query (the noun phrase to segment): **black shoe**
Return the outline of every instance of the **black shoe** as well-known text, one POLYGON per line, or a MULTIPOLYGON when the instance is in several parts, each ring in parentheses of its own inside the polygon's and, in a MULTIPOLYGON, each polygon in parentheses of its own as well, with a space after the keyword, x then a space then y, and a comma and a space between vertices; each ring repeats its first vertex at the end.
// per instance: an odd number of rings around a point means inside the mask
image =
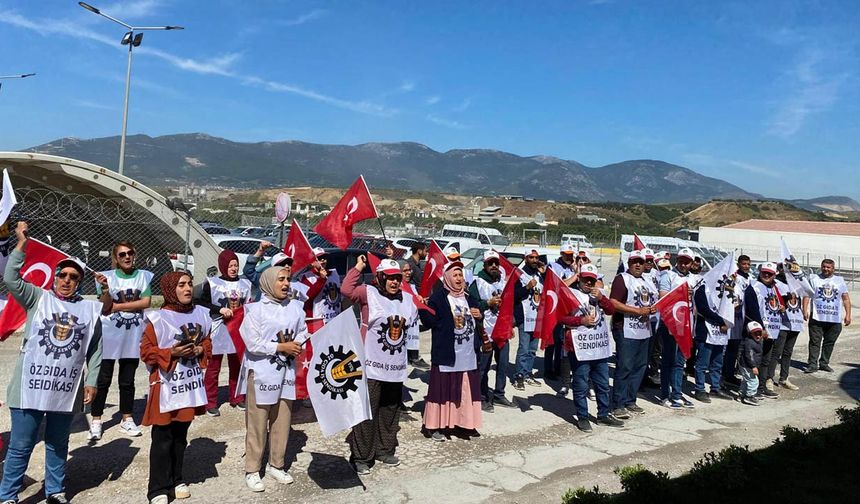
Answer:
POLYGON ((705 403, 709 403, 712 401, 711 400, 707 392, 703 391, 696 391, 694 394, 694 398, 699 401, 705 403))
POLYGON ((490 413, 494 412, 494 406, 492 402, 488 400, 486 400, 481 402, 481 410, 484 412, 490 413))
POLYGON ((497 396, 493 398, 493 404, 509 408, 514 408, 518 407, 514 403, 503 396, 497 396))
POLYGON ((629 412, 626 408, 622 407, 621 408, 617 408, 611 412, 612 415, 617 418, 622 419, 630 419, 630 414, 629 412))
POLYGON ((64 493, 56 493, 48 496, 46 500, 46 504, 69 504, 71 501, 67 499, 64 493))
POLYGON ((576 426, 579 430, 586 433, 591 433, 593 430, 590 422, 587 418, 584 418, 577 420, 576 426))
POLYGON ((779 393, 766 389, 759 391, 759 394, 766 398, 773 399, 775 399, 779 397, 779 393))
POLYGON ((732 400, 735 398, 729 394, 721 390, 715 390, 717 391, 712 390, 710 393, 710 396, 720 399, 728 400, 732 400))
POLYGON ((244 411, 247 409, 247 405, 245 401, 241 401, 241 402, 231 405, 233 407, 239 410, 240 411, 244 411))
POLYGON ((759 406, 760 404, 759 400, 756 397, 752 396, 745 396, 741 398, 741 402, 746 405, 755 406, 759 406))
POLYGON ((367 463, 361 462, 355 462, 354 465, 355 470, 358 475, 368 475, 371 471, 371 467, 367 463))
POLYGON ((810 374, 814 373, 818 371, 818 368, 813 366, 807 366, 804 370, 803 372, 806 374, 810 374))
POLYGON ((832 367, 831 367, 827 364, 822 364, 818 366, 821 371, 829 372, 833 372, 834 371, 832 367))
POLYGON ((523 391, 525 390, 525 385, 523 376, 517 375, 514 381, 514 388, 518 390, 523 391))
POLYGON ((424 370, 428 370, 431 368, 430 364, 426 362, 423 358, 417 358, 419 359, 411 360, 409 363, 412 367, 417 369, 424 370))
POLYGON ((624 422, 616 418, 610 414, 606 416, 602 417, 597 417, 596 422, 601 425, 612 427, 624 427, 624 422))
POLYGON ((569 387, 566 386, 562 386, 557 392, 557 396, 561 397, 565 397, 568 395, 569 391, 569 387))
POLYGON ((625 407, 630 412, 638 414, 644 414, 645 410, 634 403, 625 407))

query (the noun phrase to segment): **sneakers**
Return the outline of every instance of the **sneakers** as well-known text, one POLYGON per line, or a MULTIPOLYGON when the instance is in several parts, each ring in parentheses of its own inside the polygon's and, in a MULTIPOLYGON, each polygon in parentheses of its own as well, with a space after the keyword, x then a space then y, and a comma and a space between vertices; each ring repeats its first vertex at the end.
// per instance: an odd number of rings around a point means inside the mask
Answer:
POLYGON ((629 405, 625 408, 630 412, 638 414, 644 414, 645 410, 634 403, 634 404, 629 405))
POLYGON ((357 475, 366 475, 371 473, 371 467, 367 463, 355 461, 354 465, 357 475))
POLYGON ((488 400, 485 400, 481 402, 481 409, 483 412, 490 413, 494 412, 494 407, 492 402, 488 400))
POLYGON ((446 438, 444 434, 437 430, 436 432, 435 430, 431 436, 431 440, 438 442, 442 442, 446 441, 446 438))
POLYGON ((265 472, 266 476, 270 476, 278 482, 282 484, 292 484, 294 481, 293 477, 289 474, 286 470, 272 467, 267 465, 265 472))
POLYGON ((246 403, 245 401, 241 401, 241 402, 231 405, 233 407, 240 411, 245 411, 246 409, 246 403))
POLYGON ((409 364, 414 368, 422 370, 428 370, 431 368, 430 364, 425 361, 424 359, 419 357, 418 359, 412 360, 409 361, 409 364))
POLYGON ((148 502, 151 504, 169 504, 169 499, 167 495, 162 494, 154 497, 148 502))
POLYGON ((712 401, 711 400, 708 393, 704 391, 695 391, 694 396, 695 399, 700 402, 705 403, 709 403, 712 401))
POLYGON ((716 398, 726 400, 732 400, 735 398, 729 394, 719 389, 715 390, 712 389, 709 395, 716 398))
POLYGON ((614 410, 611 413, 613 416, 619 419, 630 419, 630 414, 629 412, 626 408, 622 407, 614 410))
POLYGON ((400 459, 396 455, 390 454, 392 455, 384 455, 376 458, 385 465, 391 467, 397 467, 400 463, 400 459))
POLYGON ((624 427, 624 422, 610 414, 606 416, 597 418, 596 421, 598 424, 611 427, 624 427))
POLYGON ((774 390, 770 390, 766 388, 763 390, 759 390, 759 394, 757 394, 757 395, 761 394, 764 398, 775 399, 779 398, 779 393, 775 392, 774 390))
POLYGON ((743 396, 741 399, 742 404, 753 406, 759 406, 760 404, 757 398, 753 396, 743 396))
POLYGON ((71 501, 67 499, 64 493, 56 493, 48 496, 46 500, 46 504, 67 504, 71 502, 71 501))
POLYGON ((804 370, 803 372, 806 374, 810 374, 814 373, 818 371, 818 368, 814 366, 807 366, 804 370))
POLYGON ((542 385, 540 381, 537 380, 534 376, 530 375, 526 377, 525 378, 525 384, 530 386, 539 387, 542 385))
POLYGON ((668 399, 663 399, 660 404, 664 407, 675 410, 680 410, 684 408, 683 404, 680 401, 668 399))
POLYGON ((260 477, 258 473, 249 473, 245 475, 245 479, 246 485, 248 489, 254 492, 262 492, 265 490, 265 486, 260 477))
POLYGON ((576 425, 579 430, 586 433, 590 433, 594 431, 593 430, 590 421, 586 418, 578 419, 576 425))
POLYGON ((517 408, 516 404, 509 400, 503 396, 494 396, 492 403, 503 407, 512 408, 517 408))
POLYGON ((138 437, 142 435, 141 429, 137 426, 132 418, 127 418, 129 419, 123 421, 120 425, 120 430, 126 435, 132 437, 138 437))
POLYGON ((681 403, 684 408, 692 409, 695 408, 695 404, 684 397, 683 396, 680 400, 681 403))
POLYGON ((821 364, 818 368, 822 371, 828 372, 832 372, 834 371, 832 367, 831 367, 827 364, 821 364))
POLYGON ((569 388, 565 386, 563 386, 557 391, 557 395, 560 397, 565 397, 567 396, 569 392, 569 388))
POLYGON ((191 497, 191 493, 189 488, 187 484, 181 483, 174 488, 174 494, 176 499, 186 499, 191 497))
POLYGON ((799 390, 799 387, 795 385, 787 379, 778 383, 780 386, 789 390, 793 390, 794 391, 799 390))
POLYGON ((514 388, 518 390, 523 391, 525 390, 524 380, 523 376, 519 375, 518 374, 515 378, 514 383, 514 388))
POLYGON ((770 391, 774 391, 775 387, 775 385, 773 381, 773 379, 767 379, 765 383, 765 389, 770 391))
POLYGON ((96 441, 101 440, 103 433, 102 425, 101 421, 93 421, 90 426, 88 438, 89 441, 96 441))
POLYGON ((207 416, 214 417, 218 417, 221 415, 218 407, 213 407, 215 408, 210 408, 206 410, 206 412, 207 416))

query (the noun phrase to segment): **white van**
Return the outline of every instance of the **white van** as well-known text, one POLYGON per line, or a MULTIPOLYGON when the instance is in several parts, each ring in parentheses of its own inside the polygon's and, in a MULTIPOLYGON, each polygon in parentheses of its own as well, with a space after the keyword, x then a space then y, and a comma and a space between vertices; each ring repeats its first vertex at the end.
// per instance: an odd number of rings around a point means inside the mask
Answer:
POLYGON ((469 249, 474 248, 488 249, 493 248, 501 250, 510 245, 510 241, 496 229, 472 226, 447 224, 443 226, 441 238, 452 244, 456 243, 460 251, 464 252, 469 249))
POLYGON ((595 247, 589 241, 585 235, 577 234, 563 234, 559 245, 562 245, 568 243, 572 244, 576 249, 592 249, 595 247))
MULTIPOLYGON (((658 236, 639 236, 646 246, 656 252, 665 250, 671 253, 673 263, 678 251, 682 248, 688 248, 702 257, 703 261, 703 270, 706 271, 715 265, 724 258, 727 254, 726 252, 717 248, 706 246, 697 241, 685 240, 676 237, 658 236)), ((627 257, 633 249, 634 236, 629 234, 623 234, 621 238, 621 261, 626 264, 627 257)))

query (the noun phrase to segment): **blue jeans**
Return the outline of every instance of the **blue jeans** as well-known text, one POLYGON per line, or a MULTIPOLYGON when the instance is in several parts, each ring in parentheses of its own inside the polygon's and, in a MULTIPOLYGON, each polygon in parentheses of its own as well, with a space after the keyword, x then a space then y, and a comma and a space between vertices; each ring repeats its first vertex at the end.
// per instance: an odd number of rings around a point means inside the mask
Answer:
POLYGON ((704 341, 696 340, 695 344, 697 348, 697 353, 695 367, 695 378, 696 384, 694 389, 698 392, 704 392, 706 379, 710 381, 710 390, 712 393, 720 390, 721 373, 722 371, 725 346, 709 344, 704 341), (708 375, 706 378, 706 371, 708 375))
POLYGON ((610 412, 610 395, 608 358, 590 361, 578 361, 573 351, 568 355, 572 371, 572 385, 574 405, 578 419, 588 419, 588 400, 589 378, 595 389, 598 408, 597 413, 598 419, 607 416, 610 412))
POLYGON ((523 323, 518 326, 519 344, 516 358, 517 362, 516 373, 519 376, 527 376, 532 374, 533 367, 535 358, 539 343, 539 340, 533 337, 533 332, 525 332, 523 323))
POLYGON ((614 399, 615 409, 636 404, 637 393, 644 377, 647 366, 648 358, 649 338, 639 340, 625 338, 622 334, 618 339, 619 345, 617 352, 617 361, 614 383, 614 399))
POLYGON ((509 342, 505 342, 505 345, 500 349, 493 343, 493 351, 484 353, 478 350, 480 358, 480 366, 481 378, 480 382, 481 396, 482 401, 486 401, 491 400, 495 397, 504 397, 504 393, 507 377, 507 369, 509 357, 509 350, 510 346, 509 342), (492 365, 493 358, 495 359, 497 366, 495 377, 495 389, 490 393, 488 382, 488 374, 492 365))
POLYGON ((669 399, 674 400, 680 400, 682 396, 683 374, 686 361, 674 338, 669 332, 665 325, 661 324, 658 329, 658 333, 661 338, 662 346, 661 369, 661 400, 669 399))
POLYGON ((753 374, 752 369, 743 366, 739 366, 743 381, 740 391, 742 396, 749 397, 756 395, 759 385, 759 381, 758 376, 753 374))
POLYGON ((65 469, 71 425, 74 415, 66 413, 46 412, 28 409, 10 408, 11 420, 12 425, 7 453, 4 466, 2 482, 0 486, 0 501, 17 500, 32 452, 38 440, 39 428, 44 416, 46 420, 45 435, 45 495, 49 496, 64 491, 65 469))

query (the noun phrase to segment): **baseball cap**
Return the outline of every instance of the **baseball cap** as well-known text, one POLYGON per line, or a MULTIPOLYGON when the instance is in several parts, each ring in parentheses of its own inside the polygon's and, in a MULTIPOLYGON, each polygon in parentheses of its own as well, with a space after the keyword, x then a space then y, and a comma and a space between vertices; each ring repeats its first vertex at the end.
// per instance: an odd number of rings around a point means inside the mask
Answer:
POLYGON ((684 248, 680 249, 677 255, 678 258, 684 257, 690 259, 690 260, 694 260, 695 256, 695 254, 691 249, 687 248, 684 248))
POLYGON ((529 256, 538 256, 540 255, 538 251, 535 249, 531 249, 524 255, 529 256))
POLYGON ((640 252, 642 252, 646 260, 649 259, 654 259, 655 255, 653 250, 649 248, 645 248, 640 252))
POLYGON ((563 254, 573 254, 574 250, 574 248, 572 244, 568 242, 561 245, 560 252, 563 254))
POLYGON ((484 252, 483 257, 483 261, 486 262, 494 259, 499 262, 500 258, 500 257, 498 253, 494 250, 488 250, 484 252))
POLYGON ((323 255, 326 255, 327 253, 323 248, 319 247, 314 247, 313 250, 314 255, 318 258, 323 255))
POLYGON ((63 259, 57 263, 56 270, 57 273, 63 269, 67 267, 71 267, 77 270, 81 278, 85 275, 85 271, 86 267, 84 263, 78 259, 74 257, 70 257, 63 259))
POLYGON ((761 267, 760 272, 769 272, 775 275, 777 272, 777 267, 775 263, 771 262, 764 263, 761 267))
POLYGON ((389 259, 384 259, 380 261, 380 262, 375 271, 378 273, 383 273, 389 275, 401 274, 401 269, 399 265, 395 260, 389 259))
POLYGON ((592 257, 588 249, 579 249, 578 254, 579 257, 588 258, 592 257))
POLYGON ((750 333, 757 331, 763 331, 762 327, 759 323, 755 321, 752 321, 747 324, 747 331, 750 333))
POLYGON ((581 266, 579 273, 580 277, 584 277, 598 279, 598 270, 594 265, 590 264, 585 264, 581 266))
POLYGON ((659 251, 655 254, 655 257, 669 259, 671 256, 670 252, 663 250, 659 251))
POLYGON ((293 261, 292 257, 282 252, 279 252, 272 256, 271 265, 274 266, 292 265, 293 261))
POLYGON ((635 250, 631 252, 630 253, 628 257, 628 262, 637 259, 645 260, 645 257, 642 250, 635 250))
POLYGON ((454 260, 459 259, 460 255, 459 251, 456 247, 452 246, 448 246, 443 250, 443 254, 450 260, 454 260))

